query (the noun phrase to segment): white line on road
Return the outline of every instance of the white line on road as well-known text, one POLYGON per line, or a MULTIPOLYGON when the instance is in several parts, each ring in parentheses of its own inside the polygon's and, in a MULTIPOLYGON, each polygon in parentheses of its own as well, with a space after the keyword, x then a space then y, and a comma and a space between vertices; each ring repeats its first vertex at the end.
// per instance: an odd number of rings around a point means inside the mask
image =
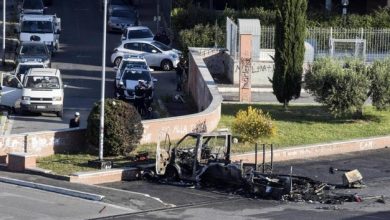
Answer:
POLYGON ((176 205, 168 203, 163 202, 160 198, 155 197, 151 196, 148 194, 141 193, 132 191, 125 190, 113 188, 102 186, 96 186, 95 184, 95 187, 111 190, 117 191, 119 192, 123 192, 130 193, 143 196, 149 198, 153 199, 161 203, 166 206, 171 207, 176 207, 176 205))
POLYGON ((86 90, 91 89, 93 88, 83 87, 75 86, 67 85, 67 88, 78 89, 83 89, 86 90))

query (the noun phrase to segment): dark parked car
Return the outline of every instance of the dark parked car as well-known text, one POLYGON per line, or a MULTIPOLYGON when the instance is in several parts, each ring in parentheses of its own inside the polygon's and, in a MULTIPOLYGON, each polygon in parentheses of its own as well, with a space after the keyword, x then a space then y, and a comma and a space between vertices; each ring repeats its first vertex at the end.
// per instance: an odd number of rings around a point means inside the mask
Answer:
POLYGON ((125 28, 138 25, 138 15, 136 10, 130 9, 116 9, 114 8, 110 13, 108 17, 108 23, 107 21, 108 27, 108 31, 113 32, 111 31, 116 31, 122 33, 125 28))
POLYGON ((46 68, 51 66, 51 54, 49 50, 48 49, 46 44, 42 42, 21 42, 20 46, 17 48, 16 55, 17 55, 16 59, 16 63, 18 63, 30 61, 42 62, 46 68))
POLYGON ((26 14, 43 14, 45 8, 42 0, 23 0, 23 2, 21 6, 21 13, 26 14))

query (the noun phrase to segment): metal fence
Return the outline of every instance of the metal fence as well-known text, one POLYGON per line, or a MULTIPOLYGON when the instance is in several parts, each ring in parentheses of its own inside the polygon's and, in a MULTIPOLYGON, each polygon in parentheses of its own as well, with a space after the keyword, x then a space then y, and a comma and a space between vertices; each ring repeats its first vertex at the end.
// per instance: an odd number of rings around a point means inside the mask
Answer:
MULTIPOLYGON (((327 28, 308 28, 307 33, 306 41, 314 47, 314 57, 317 58, 327 56, 332 56, 336 57, 345 56, 355 56, 364 59, 365 62, 372 62, 377 59, 382 59, 390 56, 390 29, 363 29, 327 28)), ((261 26, 260 49, 274 49, 274 41, 275 31, 274 27, 261 26)), ((232 31, 227 31, 226 42, 230 44, 227 48, 236 58, 238 48, 237 45, 237 35, 234 36, 234 41, 232 31), (236 47, 236 52, 232 51, 236 47)))

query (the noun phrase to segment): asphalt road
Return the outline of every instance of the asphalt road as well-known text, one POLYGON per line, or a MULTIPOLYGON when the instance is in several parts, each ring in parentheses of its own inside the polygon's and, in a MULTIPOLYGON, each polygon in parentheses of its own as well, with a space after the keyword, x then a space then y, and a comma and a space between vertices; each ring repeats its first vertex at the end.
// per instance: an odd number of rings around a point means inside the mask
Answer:
POLYGON ((33 220, 56 219, 82 219, 93 218, 126 213, 135 211, 129 208, 121 207, 106 203, 86 200, 43 191, 4 183, 0 183, 0 219, 7 219, 22 220, 29 219, 33 220))
MULTIPOLYGON (((287 220, 296 219, 390 219, 390 201, 385 204, 370 200, 366 200, 362 202, 347 202, 342 205, 330 205, 318 203, 294 202, 284 202, 271 200, 253 199, 246 198, 227 192, 196 189, 176 186, 162 185, 137 181, 139 182, 121 182, 106 184, 104 186, 148 194, 176 207, 154 209, 113 216, 99 219, 209 219, 276 219, 287 220)), ((335 184, 342 184, 341 173, 331 175, 328 171, 330 166, 347 169, 358 169, 362 174, 367 187, 362 189, 340 189, 335 192, 352 194, 356 193, 361 196, 384 195, 389 201, 390 195, 390 149, 386 149, 319 158, 310 160, 285 162, 274 164, 274 173, 288 173, 293 165, 293 174, 305 176, 322 181, 335 184)))

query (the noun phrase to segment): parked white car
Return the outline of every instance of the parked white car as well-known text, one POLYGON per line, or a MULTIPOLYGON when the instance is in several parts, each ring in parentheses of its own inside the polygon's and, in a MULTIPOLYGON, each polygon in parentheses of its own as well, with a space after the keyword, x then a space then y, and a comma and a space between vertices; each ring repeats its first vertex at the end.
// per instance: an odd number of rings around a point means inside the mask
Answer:
POLYGON ((134 26, 132 27, 128 27, 125 29, 124 30, 121 38, 122 42, 128 40, 142 40, 153 41, 154 35, 153 33, 148 27, 144 26, 134 26))
POLYGON ((165 71, 169 71, 176 67, 179 62, 179 58, 181 54, 181 52, 166 45, 156 41, 134 40, 127 40, 129 41, 124 41, 116 48, 111 56, 111 62, 115 65, 113 66, 118 66, 125 55, 133 54, 134 55, 142 55, 146 60, 149 66, 154 67, 158 67, 165 71))

